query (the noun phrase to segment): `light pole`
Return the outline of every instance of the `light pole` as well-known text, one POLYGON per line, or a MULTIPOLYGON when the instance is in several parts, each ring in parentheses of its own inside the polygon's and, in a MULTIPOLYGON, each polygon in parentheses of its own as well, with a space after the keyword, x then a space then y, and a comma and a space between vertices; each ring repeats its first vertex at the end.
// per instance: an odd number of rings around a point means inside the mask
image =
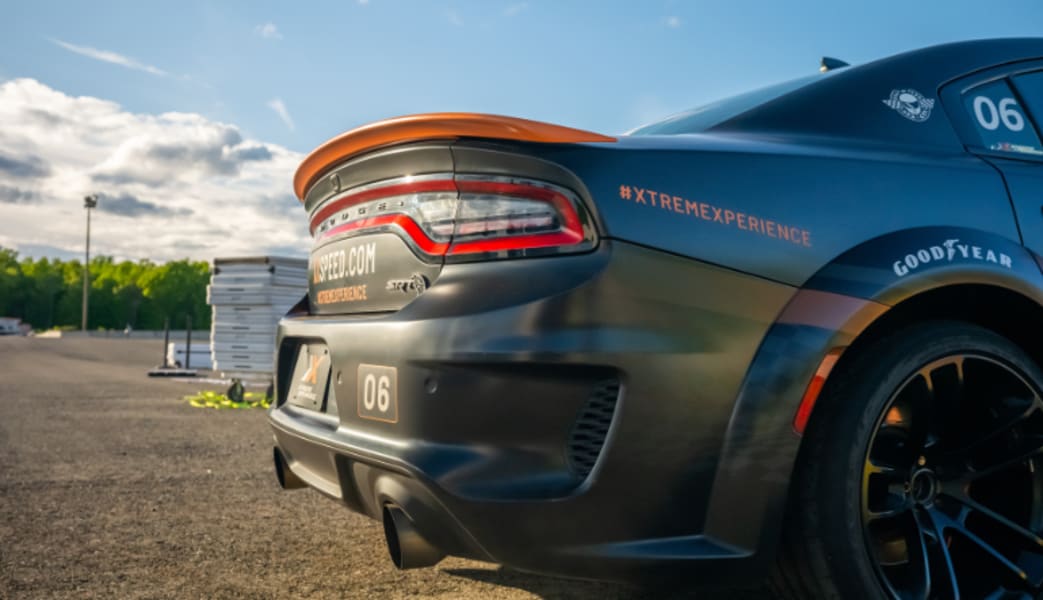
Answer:
POLYGON ((88 324, 89 271, 90 249, 90 221, 91 209, 97 207, 98 197, 95 193, 84 197, 84 207, 87 211, 86 230, 86 240, 83 282, 82 315, 82 330, 86 332, 88 324))

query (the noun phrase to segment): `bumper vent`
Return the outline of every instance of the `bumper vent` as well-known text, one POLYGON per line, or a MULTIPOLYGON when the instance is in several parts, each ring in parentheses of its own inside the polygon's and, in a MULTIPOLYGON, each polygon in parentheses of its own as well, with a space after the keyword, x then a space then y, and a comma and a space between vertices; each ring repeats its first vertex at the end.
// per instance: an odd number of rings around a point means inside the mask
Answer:
POLYGON ((603 448, 614 414, 620 392, 620 382, 614 379, 601 382, 593 390, 589 399, 579 413, 570 433, 567 445, 567 456, 570 467, 576 474, 584 478, 590 474, 603 448))

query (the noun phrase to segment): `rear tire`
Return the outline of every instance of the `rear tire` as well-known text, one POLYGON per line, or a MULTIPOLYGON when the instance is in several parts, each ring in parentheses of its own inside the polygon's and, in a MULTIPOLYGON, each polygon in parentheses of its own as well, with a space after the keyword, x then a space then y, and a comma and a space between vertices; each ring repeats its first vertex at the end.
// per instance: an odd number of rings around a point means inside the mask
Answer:
POLYGON ((1043 528, 1043 372, 1021 348, 990 330, 962 322, 933 322, 912 326, 872 343, 839 365, 822 392, 809 425, 793 479, 786 525, 770 584, 777 597, 795 600, 808 598, 870 600, 897 598, 952 598, 958 589, 962 598, 980 598, 1007 591, 1011 597, 1038 597, 1043 580, 1043 553, 1038 534, 1043 528), (987 551, 986 545, 1009 559, 1007 566, 987 551), (1029 581, 1019 580, 1013 569, 1020 569, 1029 581))

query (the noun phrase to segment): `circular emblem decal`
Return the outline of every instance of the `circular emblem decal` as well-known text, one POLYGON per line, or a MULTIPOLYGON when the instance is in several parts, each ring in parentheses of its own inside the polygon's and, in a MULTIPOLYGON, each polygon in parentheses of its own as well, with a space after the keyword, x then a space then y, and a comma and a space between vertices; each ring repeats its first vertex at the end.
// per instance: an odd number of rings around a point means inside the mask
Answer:
POLYGON ((930 116, 935 100, 926 97, 914 89, 906 89, 896 89, 891 92, 889 98, 882 100, 884 104, 893 109, 905 118, 915 122, 925 122, 930 116))
POLYGON ((420 274, 416 273, 412 275, 410 280, 411 286, 416 295, 418 296, 425 292, 428 286, 428 283, 425 277, 420 274))

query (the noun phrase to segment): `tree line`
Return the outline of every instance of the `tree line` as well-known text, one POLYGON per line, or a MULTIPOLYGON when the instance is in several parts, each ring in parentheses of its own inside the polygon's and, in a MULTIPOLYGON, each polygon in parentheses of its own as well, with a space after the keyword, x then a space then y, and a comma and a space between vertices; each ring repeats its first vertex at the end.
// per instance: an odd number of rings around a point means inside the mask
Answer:
MULTIPOLYGON (((148 260, 115 262, 110 256, 92 257, 89 265, 90 277, 88 329, 122 329, 129 325, 135 329, 163 329, 165 319, 169 317, 172 328, 184 328, 187 316, 191 316, 193 329, 205 329, 210 327, 210 308, 206 303, 206 286, 209 280, 209 263, 201 261, 181 260, 158 264, 148 260)), ((38 329, 70 327, 77 328, 81 325, 81 306, 83 294, 83 262, 75 260, 19 258, 17 251, 0 247, 0 317, 16 317, 38 329)))

